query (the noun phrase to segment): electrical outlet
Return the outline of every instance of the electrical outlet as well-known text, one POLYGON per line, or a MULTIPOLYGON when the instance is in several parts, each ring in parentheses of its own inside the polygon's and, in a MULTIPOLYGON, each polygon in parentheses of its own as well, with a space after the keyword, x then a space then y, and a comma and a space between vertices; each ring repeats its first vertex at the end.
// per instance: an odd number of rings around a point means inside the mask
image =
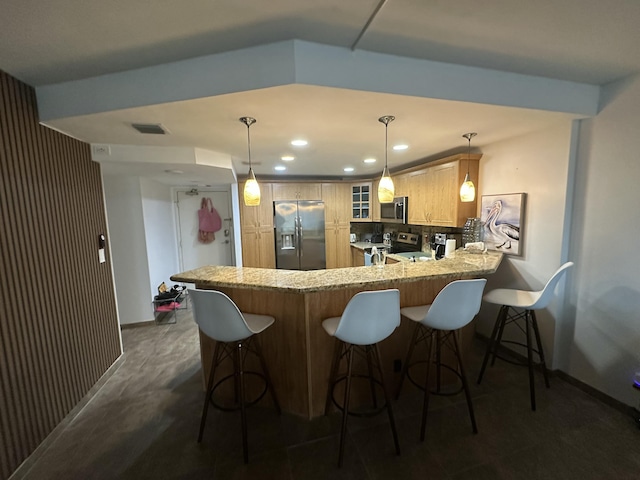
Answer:
POLYGON ((92 146, 92 151, 94 155, 106 155, 106 156, 110 155, 110 147, 111 146, 107 145, 96 144, 92 146))

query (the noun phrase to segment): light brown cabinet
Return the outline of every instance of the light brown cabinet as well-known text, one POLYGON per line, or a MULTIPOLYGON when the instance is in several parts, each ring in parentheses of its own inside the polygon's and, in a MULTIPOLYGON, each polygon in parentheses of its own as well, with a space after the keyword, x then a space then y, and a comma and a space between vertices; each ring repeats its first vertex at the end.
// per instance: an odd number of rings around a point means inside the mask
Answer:
POLYGON ((338 268, 349 267, 351 263, 350 250, 350 241, 349 237, 350 229, 350 220, 351 190, 349 184, 339 183, 324 183, 321 185, 322 193, 322 199, 325 204, 325 226, 326 268, 338 268))
POLYGON ((273 195, 273 201, 290 200, 321 200, 321 187, 319 183, 272 183, 273 195))
MULTIPOLYGON (((398 184, 404 195, 409 196, 408 223, 418 225, 428 225, 454 227, 462 227, 468 217, 476 216, 477 201, 464 203, 460 201, 459 190, 467 170, 467 155, 456 155, 397 176, 398 184)), ((469 172, 478 187, 478 163, 481 155, 475 154, 469 157, 469 172)))
POLYGON ((354 267, 360 266, 364 266, 364 250, 355 247, 351 247, 351 266, 354 267))
POLYGON ((260 184, 261 194, 260 206, 250 207, 244 206, 243 195, 244 183, 239 185, 240 220, 243 266, 248 267, 275 268, 275 248, 273 226, 273 201, 271 184, 266 183, 260 184))
POLYGON ((352 210, 351 221, 356 222, 372 222, 372 182, 367 182, 365 183, 357 183, 351 185, 351 208, 352 210))

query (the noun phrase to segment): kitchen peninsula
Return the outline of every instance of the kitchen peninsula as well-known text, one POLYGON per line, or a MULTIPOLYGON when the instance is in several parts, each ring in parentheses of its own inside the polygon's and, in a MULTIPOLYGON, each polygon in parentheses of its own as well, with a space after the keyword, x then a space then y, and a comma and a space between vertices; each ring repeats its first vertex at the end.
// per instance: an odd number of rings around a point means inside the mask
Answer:
MULTIPOLYGON (((453 280, 484 277, 496 271, 502 259, 502 253, 473 254, 458 250, 453 257, 437 261, 415 262, 401 262, 382 266, 342 268, 308 271, 296 271, 246 267, 208 266, 173 275, 171 281, 193 283, 197 288, 218 290, 228 294, 242 311, 272 315, 276 320, 275 324, 260 335, 261 344, 283 411, 312 418, 323 414, 326 391, 333 350, 333 339, 326 334, 321 325, 323 319, 340 315, 352 296, 360 291, 399 288, 402 307, 430 303, 444 286, 453 280)), ((393 373, 393 360, 402 359, 412 330, 410 325, 402 324, 391 337, 380 344, 387 377, 395 382, 398 373, 393 373)), ((207 375, 213 348, 213 342, 200 335, 202 368, 207 375)))

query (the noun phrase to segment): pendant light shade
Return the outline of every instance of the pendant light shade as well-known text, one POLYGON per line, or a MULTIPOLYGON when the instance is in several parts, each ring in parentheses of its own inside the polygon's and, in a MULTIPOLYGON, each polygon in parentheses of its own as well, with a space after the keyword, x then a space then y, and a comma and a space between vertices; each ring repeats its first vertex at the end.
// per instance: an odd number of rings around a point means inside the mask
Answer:
POLYGON ((471 139, 478 134, 472 131, 472 133, 463 134, 463 138, 467 138, 469 143, 468 148, 467 168, 467 172, 463 183, 460 189, 460 196, 461 202, 471 202, 475 200, 475 184, 471 181, 469 172, 470 154, 470 147, 471 139))
POLYGON ((257 121, 256 119, 251 117, 241 117, 239 120, 247 126, 248 152, 249 170, 247 179, 244 188, 244 202, 246 206, 259 206, 261 197, 260 188, 255 177, 255 175, 252 169, 251 158, 250 133, 250 126, 257 121))
POLYGON ((389 172, 387 163, 388 147, 388 124, 396 119, 394 118, 396 117, 387 115, 379 118, 379 121, 385 125, 385 164, 378 188, 378 198, 380 203, 392 203, 395 195, 395 188, 389 172))

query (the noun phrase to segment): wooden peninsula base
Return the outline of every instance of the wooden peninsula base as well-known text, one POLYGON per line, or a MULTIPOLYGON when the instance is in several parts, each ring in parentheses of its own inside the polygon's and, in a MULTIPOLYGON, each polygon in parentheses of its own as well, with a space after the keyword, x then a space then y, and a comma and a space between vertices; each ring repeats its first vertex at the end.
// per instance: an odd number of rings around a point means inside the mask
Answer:
MULTIPOLYGON (((322 320, 329 317, 340 316, 352 296, 361 291, 399 288, 402 307, 431 303, 439 291, 448 283, 457 279, 483 277, 496 271, 502 258, 500 253, 469 254, 459 251, 454 258, 416 263, 405 262, 379 267, 364 267, 311 271, 295 271, 234 267, 204 267, 172 276, 172 281, 195 283, 197 288, 218 290, 228 294, 242 311, 265 314, 275 317, 276 323, 259 335, 262 347, 282 409, 287 412, 310 418, 323 415, 334 343, 334 339, 326 334, 321 325, 322 320)), ((386 378, 395 389, 400 373, 394 370, 394 361, 403 360, 414 325, 404 322, 391 336, 380 344, 386 378)), ((209 369, 215 343, 201 334, 201 357, 205 379, 209 369)), ((463 344, 469 344, 473 333, 472 326, 468 334, 463 334, 463 344)))

